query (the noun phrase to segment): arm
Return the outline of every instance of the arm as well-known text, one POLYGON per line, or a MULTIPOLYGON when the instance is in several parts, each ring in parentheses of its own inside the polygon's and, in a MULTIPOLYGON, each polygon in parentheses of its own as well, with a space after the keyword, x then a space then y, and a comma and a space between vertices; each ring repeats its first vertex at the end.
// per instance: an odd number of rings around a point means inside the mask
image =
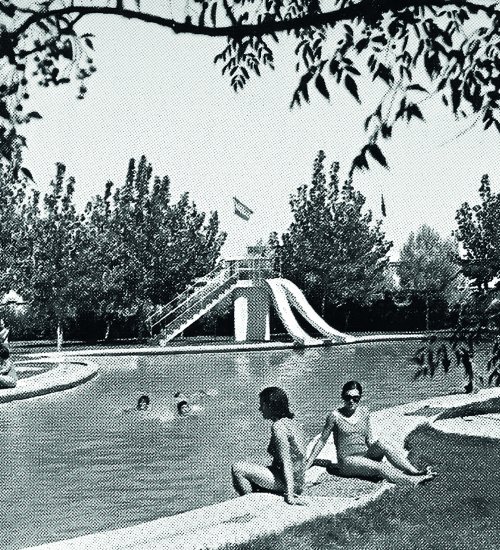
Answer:
POLYGON ((315 444, 311 452, 311 453, 307 459, 305 468, 306 470, 311 467, 317 457, 325 445, 327 440, 331 433, 335 424, 335 418, 333 413, 330 413, 327 417, 320 437, 315 444))
POLYGON ((0 375, 8 375, 11 369, 11 364, 9 360, 7 359, 0 364, 0 375))
POLYGON ((372 421, 371 417, 368 411, 368 428, 366 438, 366 443, 368 447, 369 447, 375 443, 376 443, 378 438, 376 438, 374 433, 373 430, 372 421))
POLYGON ((272 428, 272 437, 274 438, 280 461, 282 462, 285 481, 285 501, 290 504, 294 503, 294 487, 293 468, 290 453, 290 446, 287 434, 285 428, 280 424, 276 425, 276 422, 272 428))

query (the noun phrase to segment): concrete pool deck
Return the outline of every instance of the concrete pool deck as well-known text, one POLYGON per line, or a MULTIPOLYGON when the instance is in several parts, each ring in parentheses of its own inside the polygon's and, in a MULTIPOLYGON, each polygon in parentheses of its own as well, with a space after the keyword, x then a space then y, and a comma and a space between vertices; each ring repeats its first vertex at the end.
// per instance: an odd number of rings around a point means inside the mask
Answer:
MULTIPOLYGON (((72 362, 62 362, 57 366, 40 374, 25 378, 20 379, 15 388, 3 389, 0 390, 0 404, 41 396, 69 389, 84 383, 93 378, 97 375, 99 368, 96 364, 89 362, 72 362)), ((46 358, 43 362, 51 363, 55 360, 46 358)), ((26 362, 24 361, 14 363, 14 366, 22 364, 26 362)), ((30 364, 36 361, 29 361, 30 364)))
MULTIPOLYGON (((30 550, 87 550, 99 548, 105 550, 192 550, 213 549, 228 544, 245 542, 258 536, 278 533, 289 527, 318 517, 335 515, 357 507, 363 506, 377 498, 393 486, 386 482, 364 486, 361 494, 345 496, 342 492, 328 497, 314 489, 307 492, 308 506, 288 506, 279 495, 256 493, 169 517, 161 518, 134 526, 87 535, 33 547, 30 550)), ((458 433, 467 436, 482 436, 492 438, 500 438, 500 398, 500 388, 495 388, 482 391, 472 395, 460 394, 443 396, 406 404, 374 412, 372 416, 381 438, 395 445, 402 446, 407 436, 419 426, 427 424, 437 431, 458 433), (484 421, 489 423, 488 430, 479 428, 484 421), (476 418, 477 414, 485 415, 482 419, 476 418)), ((308 472, 308 480, 319 479, 318 488, 324 487, 318 466, 308 472)), ((337 487, 342 482, 337 479, 337 487)))

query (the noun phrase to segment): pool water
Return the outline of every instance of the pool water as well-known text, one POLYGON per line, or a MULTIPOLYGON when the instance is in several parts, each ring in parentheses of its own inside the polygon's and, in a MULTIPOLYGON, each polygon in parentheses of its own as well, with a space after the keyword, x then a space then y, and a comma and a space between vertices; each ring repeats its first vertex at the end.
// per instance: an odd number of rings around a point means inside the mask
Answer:
POLYGON ((0 505, 3 512, 0 533, 1 549, 13 549, 139 523, 213 503, 235 496, 230 483, 230 463, 247 458, 265 463, 269 461, 266 451, 270 427, 258 412, 258 391, 267 385, 278 385, 286 389, 294 411, 310 438, 319 431, 328 410, 337 405, 341 384, 356 378, 364 384, 367 405, 376 409, 463 389, 463 381, 459 372, 439 376, 434 380, 411 381, 415 367, 407 361, 419 343, 410 341, 352 345, 317 349, 162 356, 93 357, 102 367, 101 375, 76 389, 0 406, 0 452, 3 474, 0 478, 0 505), (219 396, 204 398, 200 415, 182 418, 176 416, 173 395, 177 390, 189 393, 200 389, 216 390, 219 396), (151 397, 152 411, 123 413, 124 409, 134 407, 138 397, 144 393, 151 397))

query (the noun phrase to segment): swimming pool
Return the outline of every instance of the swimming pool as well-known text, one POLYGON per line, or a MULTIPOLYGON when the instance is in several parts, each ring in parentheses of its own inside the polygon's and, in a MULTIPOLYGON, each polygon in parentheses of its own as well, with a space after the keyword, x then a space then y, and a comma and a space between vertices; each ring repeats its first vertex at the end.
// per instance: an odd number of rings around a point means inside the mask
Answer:
POLYGON ((235 497, 230 484, 229 467, 234 460, 245 458, 264 461, 270 427, 258 413, 257 394, 266 385, 280 385, 287 390, 294 410, 311 438, 318 431, 329 408, 336 404, 341 384, 348 379, 358 379, 364 384, 367 402, 375 409, 463 389, 463 383, 458 373, 434 380, 411 381, 414 368, 408 361, 418 341, 371 343, 296 351, 242 352, 166 356, 92 357, 104 368, 97 378, 75 389, 35 399, 0 406, 0 450, 3 475, 0 479, 0 504, 3 511, 0 529, 2 548, 12 549, 138 523, 235 497), (215 389, 219 396, 205 399, 202 415, 184 418, 176 418, 172 396, 177 391, 191 392, 199 389, 215 389), (141 393, 150 395, 153 409, 146 413, 122 413, 123 409, 133 406, 141 393))

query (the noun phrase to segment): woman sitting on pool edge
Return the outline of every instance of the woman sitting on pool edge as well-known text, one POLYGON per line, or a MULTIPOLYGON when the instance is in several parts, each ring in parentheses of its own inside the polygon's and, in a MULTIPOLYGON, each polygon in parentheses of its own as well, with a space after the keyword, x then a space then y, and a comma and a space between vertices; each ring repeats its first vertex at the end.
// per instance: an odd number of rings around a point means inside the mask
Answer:
POLYGON ((18 379, 16 371, 10 359, 10 353, 8 348, 3 342, 0 346, 0 389, 12 388, 16 387, 18 379))
POLYGON ((260 410, 264 419, 272 420, 271 435, 268 451, 273 459, 271 466, 267 467, 247 462, 238 462, 232 465, 232 474, 233 486, 239 495, 244 495, 253 491, 261 490, 283 494, 286 502, 290 504, 304 504, 297 496, 301 494, 304 484, 304 471, 305 443, 302 431, 298 423, 294 419, 294 415, 290 412, 288 398, 284 390, 277 387, 268 387, 260 392, 260 410))
POLYGON ((405 455, 375 439, 372 434, 368 408, 358 404, 362 395, 362 387, 358 381, 350 381, 343 386, 342 395, 344 406, 328 414, 323 430, 306 461, 306 469, 312 465, 332 432, 337 452, 338 469, 340 474, 347 477, 381 477, 393 483, 414 486, 434 478, 436 474, 429 469, 422 471, 414 467, 405 455), (381 462, 385 456, 388 462, 381 462))

